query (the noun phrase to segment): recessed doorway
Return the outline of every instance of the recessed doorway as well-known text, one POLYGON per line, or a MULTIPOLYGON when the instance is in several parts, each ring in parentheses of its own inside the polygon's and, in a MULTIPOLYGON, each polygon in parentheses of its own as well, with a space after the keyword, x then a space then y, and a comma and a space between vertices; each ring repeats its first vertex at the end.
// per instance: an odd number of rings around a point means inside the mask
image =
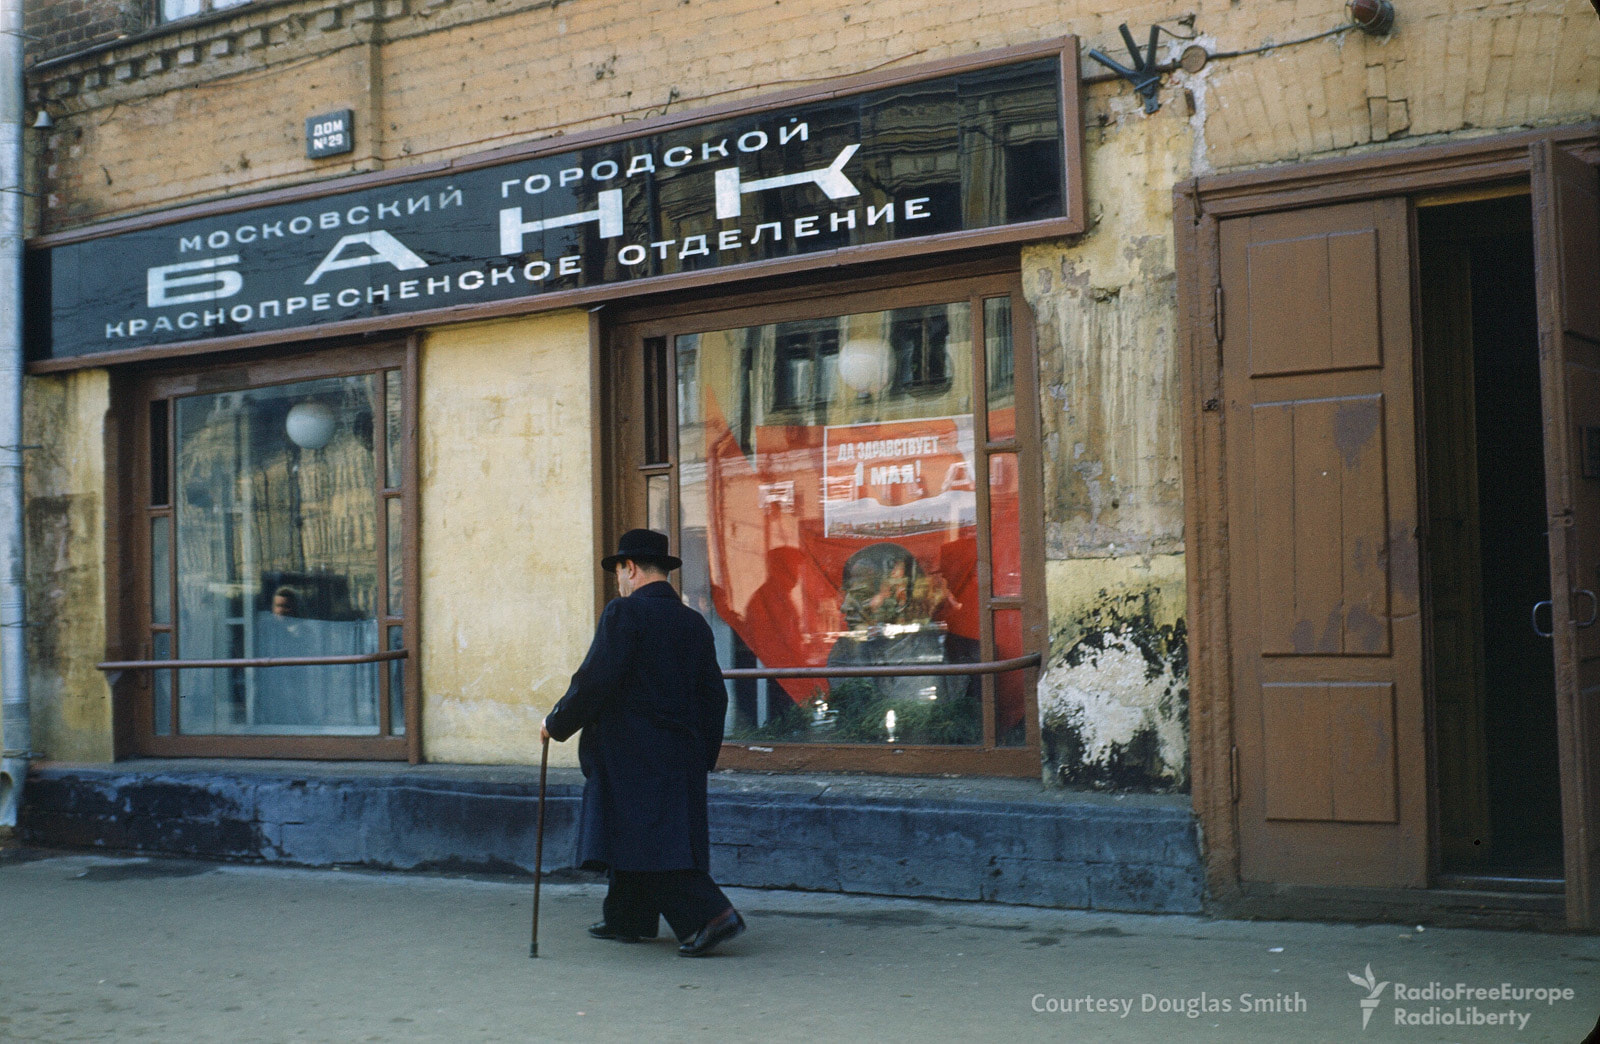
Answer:
POLYGON ((1532 210, 1528 194, 1417 209, 1421 384, 1425 449, 1425 543, 1438 819, 1440 884, 1561 888, 1562 842, 1554 654, 1550 639, 1550 562, 1532 210))

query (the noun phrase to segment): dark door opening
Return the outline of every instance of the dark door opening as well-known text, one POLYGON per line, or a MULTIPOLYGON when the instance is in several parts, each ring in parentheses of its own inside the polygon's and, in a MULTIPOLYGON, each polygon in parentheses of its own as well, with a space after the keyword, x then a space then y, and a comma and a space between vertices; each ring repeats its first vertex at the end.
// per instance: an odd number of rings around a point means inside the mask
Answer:
POLYGON ((1526 195, 1418 209, 1418 254, 1427 512, 1427 555, 1440 872, 1444 876, 1559 881, 1562 876, 1562 829, 1553 647, 1546 633, 1552 627, 1541 389, 1531 205, 1526 195))

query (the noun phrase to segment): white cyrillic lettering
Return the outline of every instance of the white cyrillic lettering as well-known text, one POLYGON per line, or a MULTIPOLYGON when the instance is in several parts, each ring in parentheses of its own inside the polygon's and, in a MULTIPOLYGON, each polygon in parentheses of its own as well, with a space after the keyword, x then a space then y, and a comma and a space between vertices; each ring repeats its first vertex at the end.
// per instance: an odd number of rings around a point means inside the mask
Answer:
POLYGON ((746 183, 741 182, 740 170, 737 166, 719 169, 714 174, 717 219, 737 218, 742 212, 742 195, 765 190, 815 183, 830 200, 859 195, 859 191, 841 169, 859 148, 859 144, 853 144, 844 148, 828 167, 760 179, 746 183))
POLYGON ((388 232, 380 229, 367 232, 350 234, 341 238, 322 260, 307 279, 304 285, 313 285, 326 272, 366 266, 379 262, 389 263, 398 270, 409 270, 427 267, 427 263, 388 232), (367 246, 372 252, 343 257, 345 249, 357 245, 367 246))
POLYGON ((407 200, 407 215, 419 212, 431 212, 431 199, 426 196, 413 198, 407 200))
POLYGON ((243 278, 239 273, 221 266, 237 264, 241 259, 237 254, 150 268, 147 272, 147 306, 152 308, 185 303, 215 300, 232 296, 243 288, 243 278), (182 287, 207 287, 207 289, 174 294, 169 291, 182 287), (184 275, 178 273, 197 273, 184 275))
POLYGON ((650 243, 650 248, 657 250, 657 256, 662 259, 666 259, 671 246, 676 243, 675 239, 671 240, 661 241, 650 243))
POLYGON ((232 237, 230 233, 226 230, 215 230, 207 236, 207 247, 211 249, 224 249, 231 245, 232 237))
POLYGON ((115 324, 107 323, 105 327, 105 337, 108 339, 115 337, 121 337, 126 336, 121 322, 115 324))
POLYGON ((762 229, 770 229, 772 232, 772 240, 782 240, 782 227, 780 223, 775 222, 758 224, 755 229, 751 239, 751 244, 753 245, 760 242, 762 229))
POLYGON ((341 307, 346 308, 350 308, 358 306, 361 301, 361 295, 360 291, 354 288, 348 288, 339 291, 335 298, 337 304, 341 307))
POLYGON ((619 172, 619 166, 615 161, 605 160, 593 165, 590 170, 591 179, 597 181, 608 181, 616 177, 619 172), (608 168, 608 172, 602 173, 604 168, 608 168))
POLYGON ((741 229, 728 229, 720 232, 718 236, 718 249, 724 251, 738 249, 743 246, 741 239, 741 229))
POLYGON ((747 153, 757 152, 765 148, 769 143, 768 135, 763 131, 758 130, 748 132, 740 137, 737 144, 740 151, 747 153), (752 145, 746 145, 747 141, 753 141, 752 145))
MULTIPOLYGON (((214 312, 205 310, 202 314, 203 318, 203 324, 208 327, 212 325, 218 325, 226 322, 226 311, 223 309, 219 309, 214 312)), ((130 322, 130 330, 131 332, 132 322, 130 322)))
POLYGON ((623 234, 622 189, 600 191, 597 198, 597 209, 527 222, 522 221, 520 206, 500 210, 500 254, 512 256, 523 252, 523 236, 548 229, 571 226, 593 221, 599 225, 599 233, 602 238, 613 238, 623 234))
POLYGON ((230 319, 237 323, 243 323, 251 321, 255 315, 255 311, 252 305, 246 303, 233 306, 230 310, 229 315, 230 319))
POLYGON ((348 210, 345 217, 348 224, 356 225, 363 224, 370 220, 371 214, 370 208, 364 205, 357 205, 348 210))
POLYGON ((809 123, 802 121, 792 126, 779 128, 779 144, 783 145, 797 137, 803 142, 809 141, 809 123))
POLYGON ((447 185, 438 195, 438 203, 440 210, 453 206, 464 206, 464 200, 462 192, 459 188, 447 185))
POLYGON ((617 260, 624 265, 635 266, 643 263, 648 258, 648 251, 640 244, 630 244, 621 248, 617 254, 617 260))
POLYGON ((888 224, 892 224, 894 220, 894 208, 892 202, 884 205, 880 208, 867 204, 867 223, 869 227, 876 225, 881 221, 888 224))
POLYGON ((702 160, 711 160, 714 155, 724 158, 729 157, 728 142, 725 137, 719 143, 713 144, 709 142, 703 143, 701 149, 702 160))
POLYGON ((502 282, 508 283, 513 283, 515 278, 515 270, 512 266, 504 269, 490 269, 490 280, 491 286, 500 284, 502 282))
POLYGON ((524 278, 528 281, 533 282, 542 281, 550 276, 553 268, 545 261, 532 261, 525 265, 523 269, 524 278))
POLYGON ((178 316, 177 324, 180 329, 187 330, 194 329, 199 326, 199 315, 194 312, 190 311, 182 313, 178 316))
POLYGON ((710 252, 705 234, 685 237, 679 253, 680 260, 689 256, 709 256, 710 252))
POLYGON ((834 212, 830 217, 830 231, 837 231, 841 228, 855 229, 857 221, 857 213, 853 210, 842 212, 834 212))
POLYGON ((583 170, 577 167, 564 169, 559 172, 558 179, 559 185, 564 186, 581 180, 583 176, 583 170))
POLYGON ((693 151, 686 147, 679 146, 668 150, 664 153, 663 162, 670 167, 682 167, 693 160, 693 151), (674 162, 673 158, 675 154, 681 154, 681 160, 674 162))
POLYGON ((129 337, 136 336, 143 332, 149 325, 147 320, 140 318, 135 318, 127 321, 128 333, 129 337))
POLYGON ((376 287, 368 287, 366 297, 367 303, 372 304, 379 300, 386 302, 390 300, 390 296, 391 292, 388 284, 376 287))
POLYGON ((448 293, 450 290, 450 277, 447 275, 443 277, 430 277, 427 281, 426 293, 431 296, 438 292, 448 293))
POLYGON ((238 243, 250 243, 255 241, 258 237, 258 231, 255 226, 248 226, 239 227, 234 233, 234 240, 238 243))
POLYGON ((820 217, 814 216, 794 219, 794 229, 793 233, 795 238, 803 238, 818 235, 821 231, 816 227, 820 217))
POLYGON ((399 218, 400 214, 400 205, 397 201, 390 203, 378 203, 378 216, 379 220, 389 217, 399 218))
POLYGON ((170 319, 165 316, 159 316, 155 320, 152 326, 152 332, 172 332, 174 328, 170 319))
POLYGON ((654 173, 656 168, 652 154, 648 153, 632 157, 624 175, 630 178, 637 173, 654 173))
POLYGON ((581 257, 573 255, 568 255, 559 259, 558 266, 558 272, 562 275, 576 275, 581 274, 580 263, 581 265, 581 257))
POLYGON ((932 216, 924 205, 931 201, 931 197, 921 197, 905 201, 904 208, 904 218, 910 220, 928 218, 932 216))
POLYGON ((323 212, 319 217, 319 227, 324 230, 329 230, 337 228, 341 225, 340 215, 336 212, 323 212))
POLYGON ((298 311, 307 307, 309 303, 306 297, 292 296, 285 301, 285 313, 291 315, 298 311))
POLYGON ((403 299, 415 298, 419 296, 417 289, 419 280, 406 280, 399 283, 399 297, 403 299))
MULTIPOLYGON (((259 318, 266 319, 270 316, 275 318, 281 316, 281 302, 274 300, 260 302, 257 310, 259 318)), ((182 316, 179 317, 180 327, 182 324, 182 316)))
POLYGON ((523 182, 524 190, 527 194, 539 194, 548 190, 552 185, 551 177, 541 173, 535 173, 527 177, 523 182))
POLYGON ((510 188, 518 183, 518 179, 510 179, 502 181, 500 185, 501 189, 502 198, 509 198, 510 188))
POLYGON ((262 239, 273 238, 283 238, 285 234, 282 221, 277 221, 270 225, 264 224, 261 227, 262 239))
POLYGON ((327 310, 331 309, 331 293, 327 292, 321 292, 313 295, 312 300, 312 309, 315 311, 327 310))
POLYGON ((290 220, 288 226, 289 232, 294 234, 301 235, 309 233, 313 227, 313 223, 309 217, 300 216, 290 220))
POLYGON ((188 237, 182 237, 180 240, 180 252, 188 252, 192 250, 200 250, 204 249, 202 238, 198 233, 196 235, 188 237))
POLYGON ((484 285, 485 277, 483 272, 474 270, 461 273, 457 279, 457 287, 462 290, 478 290, 484 285))

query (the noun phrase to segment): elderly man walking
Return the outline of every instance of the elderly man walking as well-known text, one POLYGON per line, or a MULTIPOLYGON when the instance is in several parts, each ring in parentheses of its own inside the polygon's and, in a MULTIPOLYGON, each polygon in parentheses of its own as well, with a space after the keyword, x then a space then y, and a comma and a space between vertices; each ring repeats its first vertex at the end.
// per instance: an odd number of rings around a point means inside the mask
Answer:
POLYGON ((662 915, 680 942, 679 955, 700 958, 743 932, 746 924, 708 873, 707 777, 720 753, 727 699, 710 628, 702 616, 684 605, 667 577, 682 561, 669 554, 666 535, 637 528, 622 535, 617 552, 602 559, 602 569, 615 573, 621 595, 604 608, 593 641, 566 694, 546 718, 541 735, 562 742, 580 730, 579 759, 586 780, 580 817, 578 861, 583 868, 608 870, 610 883, 601 920, 587 929, 593 937, 628 942, 655 938, 662 915))

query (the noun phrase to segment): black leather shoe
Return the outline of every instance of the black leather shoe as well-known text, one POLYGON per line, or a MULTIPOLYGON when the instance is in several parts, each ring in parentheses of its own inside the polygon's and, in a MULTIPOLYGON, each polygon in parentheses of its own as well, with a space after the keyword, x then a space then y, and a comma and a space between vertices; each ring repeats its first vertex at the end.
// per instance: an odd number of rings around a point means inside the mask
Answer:
POLYGON ((690 939, 679 946, 678 952, 681 957, 700 957, 708 955, 715 947, 736 937, 746 931, 746 924, 738 913, 730 908, 726 913, 712 919, 690 939))
POLYGON ((590 936, 598 939, 634 943, 646 939, 655 939, 657 933, 653 932, 648 935, 641 935, 625 933, 613 927, 603 920, 588 926, 587 931, 590 936))

